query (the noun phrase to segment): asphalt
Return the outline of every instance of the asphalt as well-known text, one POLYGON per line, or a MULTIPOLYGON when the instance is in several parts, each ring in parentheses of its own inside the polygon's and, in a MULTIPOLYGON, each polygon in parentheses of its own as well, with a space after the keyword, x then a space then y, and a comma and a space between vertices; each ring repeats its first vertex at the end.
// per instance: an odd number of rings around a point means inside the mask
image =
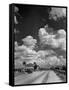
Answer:
POLYGON ((49 71, 37 71, 30 74, 25 73, 27 74, 21 74, 17 76, 15 76, 15 85, 28 84, 35 84, 48 83, 60 82, 64 82, 56 75, 57 74, 53 71, 47 70, 49 71))

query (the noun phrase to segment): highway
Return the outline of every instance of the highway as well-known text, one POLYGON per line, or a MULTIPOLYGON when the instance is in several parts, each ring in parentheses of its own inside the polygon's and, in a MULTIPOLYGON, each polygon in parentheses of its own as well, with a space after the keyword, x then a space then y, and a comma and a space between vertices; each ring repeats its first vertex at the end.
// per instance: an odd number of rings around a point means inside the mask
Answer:
POLYGON ((30 74, 25 73, 27 74, 21 74, 17 76, 15 76, 15 85, 26 84, 35 84, 46 83, 50 83, 59 82, 63 82, 56 74, 54 71, 48 70, 46 71, 37 71, 30 74))

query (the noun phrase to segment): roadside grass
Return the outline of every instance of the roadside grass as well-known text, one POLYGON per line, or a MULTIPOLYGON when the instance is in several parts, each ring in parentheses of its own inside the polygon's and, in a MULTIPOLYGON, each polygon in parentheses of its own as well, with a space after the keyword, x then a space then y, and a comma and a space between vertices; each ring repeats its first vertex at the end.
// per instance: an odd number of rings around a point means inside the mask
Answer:
POLYGON ((55 72, 57 76, 59 76, 62 81, 63 79, 63 82, 66 82, 66 71, 62 70, 54 70, 54 72, 55 72))
MULTIPOLYGON (((62 81, 65 82, 66 82, 66 73, 67 75, 66 69, 62 69, 58 67, 47 67, 45 68, 40 68, 36 70, 33 70, 32 73, 34 72, 38 72, 41 71, 39 72, 44 71, 50 71, 48 70, 52 71, 51 70, 55 72, 57 76, 59 76, 62 81)), ((15 77, 20 75, 23 74, 32 74, 25 71, 14 71, 14 75, 15 77)))

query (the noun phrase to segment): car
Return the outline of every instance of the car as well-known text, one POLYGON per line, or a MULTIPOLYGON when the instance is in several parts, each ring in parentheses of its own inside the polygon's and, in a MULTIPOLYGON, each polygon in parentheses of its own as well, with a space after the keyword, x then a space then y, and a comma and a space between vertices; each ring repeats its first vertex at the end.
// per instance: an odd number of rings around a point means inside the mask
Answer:
POLYGON ((23 67, 13 70, 17 72, 18 72, 31 73, 37 70, 39 70, 40 67, 38 67, 40 66, 35 63, 37 62, 31 63, 25 64, 27 63, 23 62, 23 67))
POLYGON ((30 64, 26 64, 25 68, 25 72, 30 73, 32 73, 34 71, 34 67, 32 63, 28 63, 30 64))

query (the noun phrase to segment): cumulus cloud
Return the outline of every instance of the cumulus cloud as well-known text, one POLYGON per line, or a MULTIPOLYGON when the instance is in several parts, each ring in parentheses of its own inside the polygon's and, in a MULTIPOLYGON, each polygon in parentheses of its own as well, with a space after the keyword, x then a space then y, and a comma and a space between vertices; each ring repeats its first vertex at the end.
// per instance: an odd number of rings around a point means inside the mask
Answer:
POLYGON ((42 59, 42 56, 45 60, 45 57, 50 56, 48 55, 57 54, 52 50, 40 50, 37 52, 37 56, 38 54, 42 59))
POLYGON ((18 45, 17 41, 14 42, 16 48, 18 45))
POLYGON ((42 27, 39 31, 39 37, 40 41, 44 46, 49 45, 53 48, 59 48, 63 50, 66 50, 66 34, 65 30, 62 29, 58 30, 56 34, 52 34, 54 33, 50 34, 46 31, 47 30, 43 28, 42 30, 42 27))
POLYGON ((36 52, 36 51, 31 49, 26 46, 22 45, 23 46, 18 46, 14 54, 16 55, 14 55, 15 57, 15 65, 16 69, 18 66, 19 68, 21 64, 22 67, 22 62, 25 61, 28 63, 31 63, 35 62, 42 67, 45 65, 49 64, 47 63, 53 62, 49 60, 51 58, 47 58, 51 55, 55 55, 55 52, 52 50, 40 50, 36 52), (47 62, 46 63, 46 61, 47 61, 47 62))
POLYGON ((19 8, 15 6, 14 8, 14 12, 18 12, 19 10, 19 8))
POLYGON ((55 66, 58 65, 63 66, 61 65, 66 65, 66 59, 62 56, 51 55, 45 58, 45 63, 51 66, 55 66))
POLYGON ((56 53, 52 50, 47 50, 43 51, 45 50, 40 50, 36 52, 36 51, 31 49, 24 45, 20 46, 19 47, 16 41, 15 43, 15 54, 14 52, 15 60, 15 65, 16 67, 20 67, 20 64, 22 67, 22 62, 25 61, 28 63, 32 63, 35 62, 39 65, 41 66, 46 65, 45 63, 45 59, 47 56, 55 54, 56 53))
POLYGON ((58 8, 52 7, 50 12, 49 15, 49 19, 54 19, 55 21, 59 18, 66 17, 66 8, 58 8))
MULTIPOLYGON (((14 23, 17 24, 18 24, 18 21, 15 14, 14 17, 14 23)), ((14 12, 17 13, 19 10, 19 8, 15 6, 14 8, 14 12)))
POLYGON ((58 57, 56 54, 53 50, 40 50, 36 52, 36 51, 31 49, 24 45, 21 46, 17 46, 17 42, 16 44, 16 48, 17 47, 14 54, 16 55, 14 55, 15 57, 15 68, 23 67, 22 66, 23 61, 26 61, 26 63, 31 63, 35 62, 41 67, 46 67, 47 69, 47 66, 58 65, 64 65, 65 63, 65 59, 61 56, 58 57))
POLYGON ((17 24, 18 24, 18 22, 16 16, 14 16, 14 23, 17 24))
POLYGON ((57 31, 57 33, 56 38, 58 35, 58 38, 65 38, 66 37, 66 33, 64 29, 61 29, 57 31))
POLYGON ((19 52, 23 54, 23 55, 27 54, 26 55, 30 54, 34 55, 32 54, 36 54, 36 51, 29 48, 24 45, 20 46, 19 46, 15 48, 16 53, 18 54, 19 52))
POLYGON ((47 32, 46 29, 47 28, 40 28, 39 33, 39 37, 40 41, 44 47, 45 46, 47 45, 51 47, 50 49, 46 50, 47 49, 43 50, 39 50, 39 51, 34 50, 35 46, 37 42, 38 41, 31 36, 27 36, 26 38, 22 39, 23 43, 23 45, 19 46, 18 45, 18 44, 15 40, 15 54, 14 52, 15 56, 14 54, 15 58, 14 56, 15 60, 15 66, 18 67, 22 66, 22 62, 25 61, 28 63, 32 63, 35 62, 42 67, 47 67, 49 64, 49 66, 54 65, 65 65, 66 61, 66 59, 62 56, 58 56, 54 50, 53 48, 58 49, 58 48, 65 51, 66 49, 66 45, 65 47, 66 43, 66 32, 62 29, 58 30, 55 34, 47 32))
POLYGON ((24 61, 28 62, 27 63, 36 59, 37 57, 37 52, 34 50, 33 50, 37 42, 35 38, 34 40, 32 36, 27 36, 26 38, 22 39, 23 43, 23 45, 19 46, 18 47, 18 43, 15 41, 15 51, 14 55, 15 61, 15 66, 18 67, 23 64, 21 63, 24 61), (19 64, 19 62, 20 62, 20 63, 19 64))
POLYGON ((46 57, 46 63, 48 63, 50 65, 57 65, 58 63, 59 61, 60 63, 60 60, 57 56, 53 55, 49 55, 51 56, 46 57))
POLYGON ((35 49, 34 48, 37 42, 38 41, 31 36, 27 36, 26 38, 22 39, 23 42, 25 46, 26 46, 31 49, 35 49))
POLYGON ((35 60, 37 56, 37 52, 36 51, 31 49, 24 45, 20 46, 17 46, 17 43, 16 43, 14 56, 15 60, 16 65, 15 63, 15 65, 19 67, 18 64, 19 63, 19 66, 21 64, 22 66, 22 62, 24 61, 28 62, 27 63, 31 61, 32 63, 32 60, 35 60), (19 62, 20 61, 20 64, 19 62))
POLYGON ((64 57, 60 55, 59 57, 60 61, 61 66, 62 65, 65 65, 66 67, 66 58, 64 58, 64 57))
POLYGON ((51 50, 48 54, 48 56, 46 52, 48 52, 48 50, 45 51, 45 49, 42 53, 42 51, 38 52, 41 53, 42 56, 40 57, 44 56, 45 64, 43 65, 65 65, 66 61, 66 60, 63 56, 59 56, 57 52, 55 52, 54 49, 59 49, 60 51, 64 51, 65 53, 66 49, 66 33, 64 29, 61 29, 59 30, 55 33, 54 34, 52 33, 47 32, 46 28, 43 28, 39 29, 39 38, 42 46, 44 47, 45 46, 49 46, 50 48, 50 50, 51 48, 53 52, 54 51, 54 52, 50 54, 51 50), (54 54, 53 55, 53 53, 54 53, 54 54))

